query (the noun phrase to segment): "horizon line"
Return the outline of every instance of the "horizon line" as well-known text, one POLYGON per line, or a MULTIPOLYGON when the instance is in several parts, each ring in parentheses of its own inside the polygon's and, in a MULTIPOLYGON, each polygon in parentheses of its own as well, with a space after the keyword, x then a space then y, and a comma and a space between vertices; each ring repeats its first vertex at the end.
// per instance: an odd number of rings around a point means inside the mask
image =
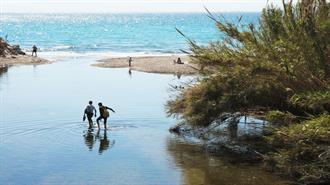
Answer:
MULTIPOLYGON (((205 14, 209 13, 205 10, 206 11, 187 11, 181 12, 177 11, 169 12, 164 11, 154 12, 147 11, 145 12, 141 11, 133 12, 125 12, 127 11, 119 12, 1 12, 1 14, 173 14, 182 14, 197 13, 201 13, 199 14, 207 13, 205 14)), ((209 11, 212 13, 260 13, 263 11, 209 11)))

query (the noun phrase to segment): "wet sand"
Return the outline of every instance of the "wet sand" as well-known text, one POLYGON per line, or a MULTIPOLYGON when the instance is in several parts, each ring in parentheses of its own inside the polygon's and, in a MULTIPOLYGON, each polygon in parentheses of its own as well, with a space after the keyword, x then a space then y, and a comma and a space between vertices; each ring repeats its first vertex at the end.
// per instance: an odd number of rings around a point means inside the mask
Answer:
MULTIPOLYGON (((150 56, 136 57, 132 57, 132 61, 130 69, 138 71, 146 72, 151 73, 176 74, 196 74, 198 71, 197 67, 192 64, 189 61, 189 57, 188 56, 176 56, 172 55, 174 56, 150 56), (179 57, 180 57, 182 61, 185 64, 174 64, 173 60, 175 60, 179 57)), ((128 63, 128 57, 123 57, 119 58, 111 58, 100 60, 95 64, 93 64, 93 66, 109 68, 129 68, 128 63)))
POLYGON ((20 65, 33 65, 44 64, 51 63, 51 62, 45 59, 44 59, 37 57, 33 57, 29 55, 9 55, 5 57, 0 57, 0 68, 5 67, 3 66, 20 65))

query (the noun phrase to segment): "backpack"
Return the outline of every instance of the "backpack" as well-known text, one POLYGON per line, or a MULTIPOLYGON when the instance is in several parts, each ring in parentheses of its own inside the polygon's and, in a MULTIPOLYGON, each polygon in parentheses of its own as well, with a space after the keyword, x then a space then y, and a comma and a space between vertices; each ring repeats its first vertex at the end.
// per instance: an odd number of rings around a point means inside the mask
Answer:
POLYGON ((106 107, 103 107, 103 111, 102 116, 105 118, 109 117, 110 114, 106 107))
POLYGON ((89 112, 89 114, 93 113, 93 109, 94 111, 93 106, 89 105, 88 105, 85 110, 85 113, 88 114, 89 112))

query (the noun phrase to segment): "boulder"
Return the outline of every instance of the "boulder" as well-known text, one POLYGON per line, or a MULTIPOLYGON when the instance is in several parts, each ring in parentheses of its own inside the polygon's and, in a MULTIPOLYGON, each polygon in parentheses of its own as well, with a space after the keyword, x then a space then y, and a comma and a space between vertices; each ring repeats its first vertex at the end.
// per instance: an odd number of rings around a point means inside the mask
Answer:
POLYGON ((12 48, 17 54, 21 55, 25 55, 25 52, 22 51, 19 45, 13 45, 12 48))

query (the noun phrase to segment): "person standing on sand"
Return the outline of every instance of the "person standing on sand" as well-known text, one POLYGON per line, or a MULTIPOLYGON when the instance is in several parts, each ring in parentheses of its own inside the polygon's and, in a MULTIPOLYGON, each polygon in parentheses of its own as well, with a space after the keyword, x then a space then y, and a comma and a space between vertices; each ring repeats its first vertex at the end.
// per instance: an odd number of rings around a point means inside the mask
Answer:
POLYGON ((110 114, 109 114, 108 110, 110 110, 114 113, 116 112, 113 109, 106 106, 102 105, 101 101, 99 104, 98 102, 99 107, 99 111, 100 115, 97 119, 96 121, 98 126, 98 128, 100 128, 99 123, 99 122, 102 118, 104 121, 104 128, 107 129, 106 125, 107 121, 107 117, 108 118, 110 114))
POLYGON ((131 67, 132 57, 129 57, 128 63, 129 65, 129 67, 131 67))
POLYGON ((38 47, 37 49, 36 45, 33 45, 32 50, 32 57, 35 53, 35 57, 37 57, 37 53, 38 47))
POLYGON ((93 127, 93 122, 92 118, 94 114, 95 111, 95 118, 96 116, 96 108, 91 104, 94 102, 90 101, 89 102, 89 106, 88 104, 84 111, 84 115, 83 120, 87 119, 86 118, 86 114, 87 116, 87 117, 89 124, 89 129, 92 129, 93 127))

